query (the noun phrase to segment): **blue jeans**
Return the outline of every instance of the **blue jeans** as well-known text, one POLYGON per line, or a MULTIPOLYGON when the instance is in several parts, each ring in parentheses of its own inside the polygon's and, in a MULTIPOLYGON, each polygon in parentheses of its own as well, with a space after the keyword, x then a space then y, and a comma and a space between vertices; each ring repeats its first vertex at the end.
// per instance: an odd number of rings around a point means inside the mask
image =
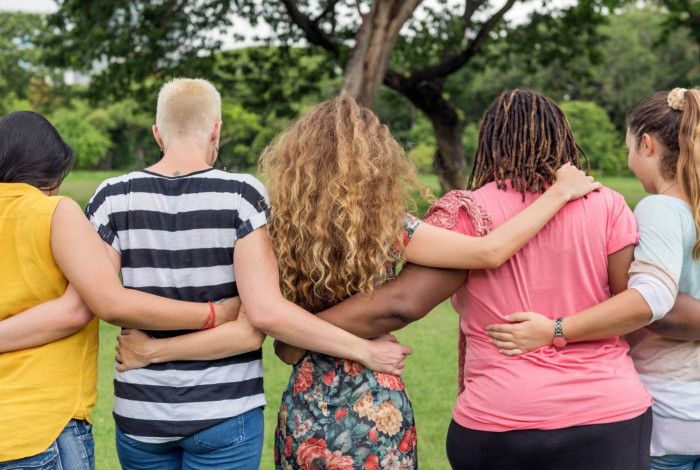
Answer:
POLYGON ((654 470, 700 470, 700 456, 694 455, 666 455, 664 456, 651 458, 652 462, 651 469, 654 470))
POLYGON ((186 470, 217 469, 258 470, 262 451, 264 427, 263 408, 256 408, 178 441, 163 443, 146 443, 130 438, 117 428, 116 433, 117 451, 123 470, 186 470))
POLYGON ((95 466, 94 459, 94 443, 91 425, 85 421, 71 420, 58 437, 44 452, 33 456, 12 461, 0 462, 0 470, 94 470, 95 466))

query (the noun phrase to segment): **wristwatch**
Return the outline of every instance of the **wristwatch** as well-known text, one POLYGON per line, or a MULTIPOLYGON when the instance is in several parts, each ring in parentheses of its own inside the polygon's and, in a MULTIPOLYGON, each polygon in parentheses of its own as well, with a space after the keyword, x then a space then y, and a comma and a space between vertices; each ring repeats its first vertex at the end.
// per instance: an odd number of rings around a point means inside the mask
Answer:
POLYGON ((554 326, 554 335, 552 343, 557 349, 561 349, 567 345, 567 341, 564 335, 562 325, 562 318, 556 318, 554 326))

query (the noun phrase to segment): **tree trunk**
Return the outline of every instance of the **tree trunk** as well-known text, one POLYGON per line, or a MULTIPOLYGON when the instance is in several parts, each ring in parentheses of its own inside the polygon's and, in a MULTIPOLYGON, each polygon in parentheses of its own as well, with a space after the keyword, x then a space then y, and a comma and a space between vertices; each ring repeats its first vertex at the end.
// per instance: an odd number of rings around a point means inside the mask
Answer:
POLYGON ((356 37, 356 41, 345 69, 343 84, 341 90, 341 95, 353 96, 360 104, 370 107, 374 102, 384 78, 388 65, 389 59, 403 25, 411 16, 421 0, 375 0, 369 12, 363 18, 361 27, 356 37))
MULTIPOLYGON (((428 114, 434 130, 437 143, 437 147, 433 164, 439 179, 442 191, 447 192, 453 189, 462 189, 466 188, 466 170, 467 164, 464 152, 464 148, 461 140, 462 126, 458 119, 445 119, 447 116, 439 114, 428 114)), ((449 109, 452 113, 456 114, 453 109, 449 109)))
POLYGON ((439 79, 413 84, 396 76, 389 75, 383 83, 394 89, 407 98, 428 117, 432 125, 436 139, 437 147, 433 165, 439 178, 441 189, 445 192, 454 189, 466 189, 466 173, 467 163, 461 139, 463 126, 456 110, 443 96, 443 81, 439 79))

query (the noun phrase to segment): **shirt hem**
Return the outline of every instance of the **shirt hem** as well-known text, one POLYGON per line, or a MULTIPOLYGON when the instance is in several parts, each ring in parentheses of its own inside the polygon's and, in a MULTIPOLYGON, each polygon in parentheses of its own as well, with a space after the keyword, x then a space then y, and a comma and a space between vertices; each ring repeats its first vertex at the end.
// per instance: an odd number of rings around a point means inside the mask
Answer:
POLYGON ((524 423, 520 422, 500 423, 487 423, 469 418, 453 411, 452 417, 460 426, 478 431, 495 432, 503 432, 521 430, 554 430, 586 425, 608 424, 633 419, 640 416, 653 405, 650 399, 645 405, 637 407, 627 411, 622 411, 615 414, 607 413, 586 414, 575 416, 567 416, 566 419, 557 419, 544 422, 540 422, 524 423))

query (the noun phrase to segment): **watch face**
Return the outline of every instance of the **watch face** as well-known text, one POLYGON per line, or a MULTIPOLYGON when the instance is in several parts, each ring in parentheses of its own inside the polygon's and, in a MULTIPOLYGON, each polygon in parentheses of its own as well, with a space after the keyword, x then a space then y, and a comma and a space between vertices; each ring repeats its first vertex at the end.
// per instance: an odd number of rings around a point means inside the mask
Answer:
POLYGON ((552 344, 557 348, 562 348, 567 345, 566 339, 563 337, 555 337, 553 340, 552 344))

